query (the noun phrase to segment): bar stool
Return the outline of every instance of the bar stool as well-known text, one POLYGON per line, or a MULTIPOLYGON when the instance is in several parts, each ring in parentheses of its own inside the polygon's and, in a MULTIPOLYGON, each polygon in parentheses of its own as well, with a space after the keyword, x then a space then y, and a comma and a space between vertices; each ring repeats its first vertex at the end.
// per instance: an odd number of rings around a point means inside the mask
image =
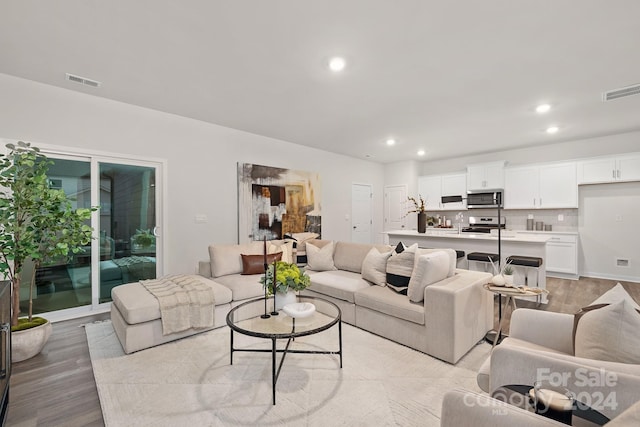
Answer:
MULTIPOLYGON (((468 254, 467 255, 468 267, 470 267, 469 261, 484 263, 483 271, 486 271, 486 267, 492 263, 498 263, 499 259, 498 254, 493 253, 477 252, 473 252, 468 254)), ((492 270, 491 272, 493 275, 494 273, 492 270)))
MULTIPOLYGON (((526 256, 513 255, 506 258, 506 262, 510 265, 524 268, 525 278, 524 286, 528 286, 528 274, 530 269, 536 270, 536 280, 535 287, 538 287, 538 270, 540 266, 542 266, 543 258, 526 256)), ((537 303, 541 303, 541 295, 538 295, 536 299, 537 303)))
POLYGON ((459 250, 455 250, 456 252, 456 266, 461 259, 465 259, 465 251, 459 250))

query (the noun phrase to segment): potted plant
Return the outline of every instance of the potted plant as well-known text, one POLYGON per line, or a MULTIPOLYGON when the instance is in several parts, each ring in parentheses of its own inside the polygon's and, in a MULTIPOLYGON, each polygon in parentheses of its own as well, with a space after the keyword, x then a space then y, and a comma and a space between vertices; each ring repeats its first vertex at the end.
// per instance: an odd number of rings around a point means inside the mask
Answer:
POLYGON ((33 317, 33 294, 35 283, 35 273, 42 263, 74 253, 81 252, 83 246, 88 244, 92 238, 92 228, 86 224, 95 208, 87 209, 74 209, 69 199, 62 190, 51 189, 47 173, 48 169, 53 163, 35 147, 21 141, 16 144, 7 144, 8 154, 0 154, 0 274, 12 283, 12 359, 16 362, 32 357, 41 351, 51 332, 51 325, 45 318, 33 317), (24 280, 29 280, 28 317, 20 319, 20 286, 24 280), (31 277, 23 277, 26 263, 33 263, 31 277))
POLYGON ((286 303, 295 302, 295 292, 303 290, 310 286, 310 277, 295 264, 288 263, 284 261, 277 261, 268 265, 265 277, 261 277, 260 283, 267 288, 268 295, 273 295, 275 291, 279 294, 276 300, 276 310, 282 308, 286 303))
POLYGON ((137 229, 132 239, 134 244, 139 246, 142 248, 147 248, 151 246, 151 245, 155 243, 155 237, 151 230, 147 229, 143 230, 137 229))
POLYGON ((419 233, 426 233, 426 225, 427 221, 425 201, 420 194, 419 196, 419 202, 413 197, 408 197, 408 200, 413 203, 413 209, 408 210, 407 214, 405 216, 411 213, 417 213, 417 229, 419 233))
POLYGON ((513 272, 514 274, 513 268, 511 265, 507 264, 503 269, 502 274, 505 279, 505 283, 508 285, 513 285, 514 281, 513 272))

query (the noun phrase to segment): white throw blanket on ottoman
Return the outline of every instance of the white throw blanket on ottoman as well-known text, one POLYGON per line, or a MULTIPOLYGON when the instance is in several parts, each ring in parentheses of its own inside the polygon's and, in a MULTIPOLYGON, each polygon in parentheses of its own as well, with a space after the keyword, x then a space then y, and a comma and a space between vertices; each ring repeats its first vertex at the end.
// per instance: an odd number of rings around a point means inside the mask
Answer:
POLYGON ((149 292, 157 298, 160 308, 163 331, 163 336, 193 328, 200 328, 213 327, 214 320, 215 299, 213 289, 196 277, 184 275, 176 275, 168 276, 156 279, 144 280, 139 281, 149 292))

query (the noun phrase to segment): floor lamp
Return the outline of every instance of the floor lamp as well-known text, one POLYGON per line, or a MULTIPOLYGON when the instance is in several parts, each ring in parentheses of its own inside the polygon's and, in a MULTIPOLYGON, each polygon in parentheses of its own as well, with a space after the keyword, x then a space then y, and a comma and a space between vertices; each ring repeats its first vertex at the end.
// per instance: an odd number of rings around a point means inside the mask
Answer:
MULTIPOLYGON (((498 271, 498 275, 501 270, 501 207, 502 204, 501 193, 495 193, 494 203, 497 208, 498 222, 498 271)), ((502 331, 498 332, 493 330, 488 332, 485 336, 485 341, 492 343, 494 342, 495 334, 498 334, 497 344, 501 342, 503 337, 502 335, 502 331)), ((461 196, 442 196, 441 199, 442 204, 453 203, 460 203, 465 199, 461 196)), ((499 323, 502 319, 502 294, 499 294, 499 323)))

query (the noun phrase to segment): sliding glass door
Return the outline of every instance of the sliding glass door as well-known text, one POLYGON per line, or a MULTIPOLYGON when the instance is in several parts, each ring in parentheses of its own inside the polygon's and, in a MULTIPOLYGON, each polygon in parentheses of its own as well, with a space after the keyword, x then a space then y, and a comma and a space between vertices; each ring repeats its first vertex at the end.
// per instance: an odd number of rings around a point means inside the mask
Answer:
MULTIPOLYGON (((162 173, 162 163, 109 158, 104 156, 73 156, 47 152, 47 156, 54 161, 48 172, 51 187, 63 189, 68 196, 72 197, 75 208, 97 206, 101 207, 94 214, 90 224, 94 229, 94 240, 80 252, 65 259, 46 260, 35 273, 34 300, 34 313, 48 313, 48 317, 71 317, 75 314, 98 309, 111 301, 111 291, 113 287, 128 283, 157 277, 161 271, 161 239, 160 235, 161 201, 158 182, 162 173)), ((25 313, 28 305, 29 281, 25 279, 21 293, 21 312, 25 313)), ((27 270, 24 277, 32 277, 27 270)))

